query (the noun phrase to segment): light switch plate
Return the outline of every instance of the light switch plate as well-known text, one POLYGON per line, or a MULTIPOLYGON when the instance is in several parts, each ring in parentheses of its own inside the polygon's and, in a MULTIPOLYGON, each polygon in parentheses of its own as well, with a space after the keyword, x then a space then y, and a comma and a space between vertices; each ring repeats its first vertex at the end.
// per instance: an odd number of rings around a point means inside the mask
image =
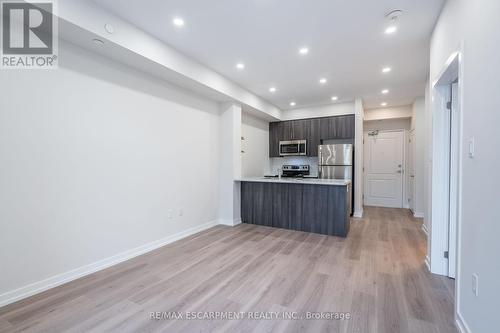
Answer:
POLYGON ((473 137, 472 136, 469 140, 469 153, 468 151, 469 158, 474 158, 475 152, 475 138, 473 137))
POLYGON ((472 291, 475 296, 478 296, 478 275, 476 274, 472 274, 472 291))

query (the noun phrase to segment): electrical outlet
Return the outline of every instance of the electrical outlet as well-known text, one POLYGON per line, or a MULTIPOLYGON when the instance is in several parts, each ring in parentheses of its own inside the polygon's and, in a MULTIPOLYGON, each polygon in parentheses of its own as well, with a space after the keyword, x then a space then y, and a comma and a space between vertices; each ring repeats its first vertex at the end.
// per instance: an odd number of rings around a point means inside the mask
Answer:
POLYGON ((170 209, 167 211, 167 215, 168 219, 172 219, 173 217, 173 211, 174 210, 170 209))
POLYGON ((474 273, 473 275, 472 273, 472 291, 475 296, 478 296, 478 275, 474 273))

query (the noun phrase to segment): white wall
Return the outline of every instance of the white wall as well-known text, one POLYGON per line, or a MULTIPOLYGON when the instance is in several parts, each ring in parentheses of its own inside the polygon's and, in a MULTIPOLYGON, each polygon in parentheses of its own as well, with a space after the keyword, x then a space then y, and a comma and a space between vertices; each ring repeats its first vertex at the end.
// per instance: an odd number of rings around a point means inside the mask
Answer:
POLYGON ((262 176, 270 171, 269 144, 269 123, 246 113, 242 113, 242 136, 244 139, 241 143, 241 149, 244 153, 241 153, 242 163, 242 177, 262 176))
POLYGON ((363 213, 363 195, 364 191, 363 160, 363 130, 364 110, 362 100, 358 98, 356 99, 354 104, 355 118, 355 145, 354 143, 355 151, 354 156, 355 154, 354 177, 354 184, 353 188, 354 194, 354 211, 353 216, 358 217, 362 217, 363 213))
POLYGON ((171 86, 131 69, 61 42, 60 49, 60 68, 56 70, 1 71, 0 79, 0 166, 0 304, 89 269, 96 268, 95 263, 103 264, 102 260, 180 233, 212 225, 217 217, 220 118, 218 105, 171 86))
POLYGON ((406 131, 410 131, 411 123, 410 118, 400 118, 396 119, 388 119, 378 120, 364 121, 364 131, 371 130, 390 130, 403 129, 406 131))
POLYGON ((412 105, 406 105, 408 106, 390 107, 385 108, 369 109, 365 110, 365 114, 364 121, 373 120, 389 119, 398 118, 410 118, 412 115, 412 105))
POLYGON ((218 165, 220 182, 219 185, 219 198, 218 215, 219 223, 232 226, 241 223, 240 204, 240 183, 233 180, 241 178, 242 167, 241 150, 241 134, 242 111, 241 106, 233 103, 223 103, 221 106, 221 127, 220 132, 221 136, 220 143, 220 157, 218 165))
POLYGON ((411 129, 414 130, 415 136, 415 146, 414 144, 415 152, 415 196, 414 200, 415 208, 415 215, 420 217, 424 216, 425 198, 424 192, 425 178, 425 147, 426 143, 425 138, 425 97, 418 97, 412 105, 411 129))
POLYGON ((288 120, 321 117, 336 116, 340 115, 353 114, 355 113, 354 106, 354 102, 350 102, 348 103, 344 103, 332 104, 321 106, 294 109, 282 111, 281 116, 281 120, 288 120))
MULTIPOLYGON (((498 133, 500 98, 498 91, 500 84, 500 69, 498 62, 500 51, 500 0, 448 0, 436 26, 431 42, 430 65, 430 81, 435 81, 449 56, 463 45, 463 96, 462 121, 463 125, 462 154, 462 198, 460 242, 459 254, 461 262, 458 268, 458 312, 472 332, 492 332, 500 328, 500 318, 497 313, 500 296, 500 267, 496 254, 500 253, 500 243, 498 239, 500 232, 500 211, 496 207, 499 196, 500 178, 496 175, 500 167, 500 137, 498 133), (471 289, 473 272, 479 275, 479 296, 474 296, 471 289), (468 158, 468 140, 475 137, 476 153, 474 159, 468 158)), ((429 122, 431 118, 431 111, 426 115, 429 122)))
MULTIPOLYGON (((432 112, 431 108, 432 100, 430 88, 430 81, 428 81, 425 93, 425 105, 424 128, 424 140, 425 144, 424 151, 424 227, 430 233, 432 228, 431 224, 432 194, 432 153, 433 155, 432 146, 432 112)), ((430 267, 430 259, 431 239, 430 234, 428 234, 426 262, 430 267)))
POLYGON ((67 40, 81 43, 87 47, 90 40, 97 36, 105 41, 112 41, 96 51, 105 53, 116 60, 125 61, 131 66, 142 69, 167 80, 171 80, 177 84, 197 90, 210 96, 216 91, 218 95, 225 96, 223 100, 227 98, 243 103, 273 118, 279 118, 281 114, 280 109, 209 68, 187 57, 175 49, 123 19, 104 9, 92 1, 67 0, 58 2, 57 15, 65 21, 60 23, 60 35, 67 40), (114 34, 107 33, 104 28, 105 24, 111 24, 114 28, 114 34), (71 24, 81 27, 81 30, 70 26, 71 24))

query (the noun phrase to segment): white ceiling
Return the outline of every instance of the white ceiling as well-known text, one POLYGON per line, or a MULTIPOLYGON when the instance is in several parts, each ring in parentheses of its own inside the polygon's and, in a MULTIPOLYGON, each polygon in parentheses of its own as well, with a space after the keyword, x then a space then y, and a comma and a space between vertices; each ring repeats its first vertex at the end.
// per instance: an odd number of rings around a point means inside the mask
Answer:
POLYGON ((93 0, 98 4, 156 37, 197 61, 209 67, 284 110, 290 109, 289 102, 296 101, 295 108, 332 103, 330 99, 333 95, 339 96, 339 103, 362 96, 366 108, 379 107, 381 102, 387 102, 389 106, 411 104, 416 96, 423 96, 429 65, 429 37, 445 0, 228 0, 209 1, 205 0, 93 0), (394 9, 400 9, 404 11, 398 23, 399 30, 391 36, 383 34, 387 23, 384 14, 394 9), (173 17, 182 17, 185 22, 184 28, 175 27, 172 23, 173 17), (309 55, 299 56, 298 49, 303 46, 309 47, 309 55), (381 68, 385 66, 393 67, 390 74, 381 74, 381 68), (241 72, 234 66, 239 62, 245 63, 246 68, 241 72), (328 79, 327 85, 319 85, 318 80, 323 77, 328 79), (382 95, 380 91, 385 88, 390 89, 390 94, 382 95), (271 86, 278 88, 275 93, 268 92, 271 86))

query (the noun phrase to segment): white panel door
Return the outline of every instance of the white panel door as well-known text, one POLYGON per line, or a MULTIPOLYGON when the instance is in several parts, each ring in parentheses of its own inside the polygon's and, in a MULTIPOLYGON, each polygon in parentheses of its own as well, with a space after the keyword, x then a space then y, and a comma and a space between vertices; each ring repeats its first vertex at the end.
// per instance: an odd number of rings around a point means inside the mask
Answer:
POLYGON ((365 133, 364 155, 365 189, 364 205, 373 206, 403 208, 403 202, 404 144, 404 131, 379 131, 377 135, 369 135, 370 132, 365 133))

